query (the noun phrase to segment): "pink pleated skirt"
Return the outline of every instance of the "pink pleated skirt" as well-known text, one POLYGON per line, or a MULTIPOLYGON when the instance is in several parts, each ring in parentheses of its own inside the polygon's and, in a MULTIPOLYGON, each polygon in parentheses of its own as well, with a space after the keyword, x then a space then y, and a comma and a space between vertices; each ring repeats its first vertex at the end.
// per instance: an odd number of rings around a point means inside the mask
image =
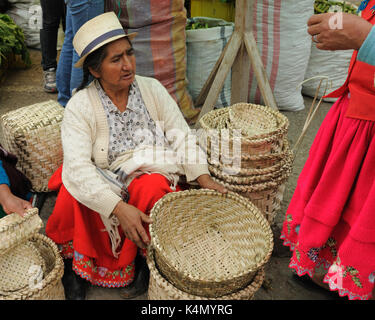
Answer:
POLYGON ((325 274, 324 281, 329 284, 331 290, 337 290, 340 296, 347 296, 350 300, 357 299, 366 300, 372 297, 375 279, 375 122, 349 118, 344 115, 348 106, 349 96, 342 96, 331 108, 323 122, 314 140, 304 167, 298 179, 296 188, 286 213, 281 234, 281 238, 293 253, 289 267, 294 269, 299 276, 307 274, 311 277, 317 272, 325 274))

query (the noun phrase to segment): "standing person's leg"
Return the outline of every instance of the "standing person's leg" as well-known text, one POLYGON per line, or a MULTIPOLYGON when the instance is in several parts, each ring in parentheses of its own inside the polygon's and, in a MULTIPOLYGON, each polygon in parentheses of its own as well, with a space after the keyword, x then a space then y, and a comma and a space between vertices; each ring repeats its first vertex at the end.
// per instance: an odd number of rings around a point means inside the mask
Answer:
MULTIPOLYGON (((73 34, 75 34, 84 23, 100 14, 104 13, 104 0, 77 0, 75 1, 70 1, 70 4, 69 4, 71 12, 72 24, 73 34)), ((81 84, 83 76, 82 68, 75 68, 74 65, 79 59, 77 52, 73 49, 73 56, 71 73, 70 86, 70 93, 81 84)))
POLYGON ((72 42, 74 36, 72 26, 72 21, 70 9, 69 4, 67 4, 66 11, 65 34, 64 41, 60 55, 59 62, 57 68, 56 77, 56 81, 58 92, 58 101, 61 105, 65 107, 67 103, 70 98, 70 88, 71 70, 73 55, 73 46, 72 42))
POLYGON ((42 54, 41 64, 44 72, 44 91, 55 93, 57 91, 56 87, 57 49, 57 41, 58 31, 61 19, 65 13, 65 5, 63 0, 54 1, 48 0, 41 0, 40 3, 42 8, 43 20, 42 28, 40 31, 40 39, 42 54))

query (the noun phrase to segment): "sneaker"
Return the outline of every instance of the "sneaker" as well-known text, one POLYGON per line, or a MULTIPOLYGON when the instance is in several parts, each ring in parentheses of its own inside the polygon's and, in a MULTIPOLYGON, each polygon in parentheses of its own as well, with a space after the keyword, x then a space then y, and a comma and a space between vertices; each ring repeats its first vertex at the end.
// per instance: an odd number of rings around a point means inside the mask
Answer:
POLYGON ((56 80, 56 68, 50 68, 45 71, 44 72, 44 90, 49 93, 57 93, 56 80))

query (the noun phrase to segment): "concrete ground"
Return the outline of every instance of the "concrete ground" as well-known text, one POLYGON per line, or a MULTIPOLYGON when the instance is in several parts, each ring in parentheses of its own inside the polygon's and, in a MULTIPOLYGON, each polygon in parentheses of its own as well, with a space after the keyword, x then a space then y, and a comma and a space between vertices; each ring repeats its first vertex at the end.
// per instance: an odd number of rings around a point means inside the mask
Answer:
MULTIPOLYGON (((273 228, 275 245, 272 256, 266 267, 266 279, 262 287, 255 295, 255 300, 333 300, 340 299, 336 293, 328 292, 312 284, 303 282, 293 275, 288 266, 291 255, 288 248, 283 246, 279 238, 285 212, 294 190, 298 176, 306 160, 309 148, 321 123, 332 104, 328 103, 323 103, 320 110, 308 131, 295 160, 293 171, 288 181, 281 208, 273 228)), ((14 109, 50 99, 57 100, 57 95, 45 93, 42 88, 42 70, 40 66, 40 51, 30 50, 33 65, 28 70, 11 70, 0 85, 0 115, 14 109)), ((307 113, 312 101, 310 97, 305 97, 305 110, 297 112, 284 112, 290 121, 289 139, 293 146, 302 129, 307 113)), ((90 287, 87 299, 92 300, 119 300, 118 289, 107 289, 96 287, 90 287)), ((48 196, 40 214, 44 222, 46 222, 53 208, 56 197, 51 192, 48 196)), ((137 299, 147 299, 147 295, 143 295, 137 299)))

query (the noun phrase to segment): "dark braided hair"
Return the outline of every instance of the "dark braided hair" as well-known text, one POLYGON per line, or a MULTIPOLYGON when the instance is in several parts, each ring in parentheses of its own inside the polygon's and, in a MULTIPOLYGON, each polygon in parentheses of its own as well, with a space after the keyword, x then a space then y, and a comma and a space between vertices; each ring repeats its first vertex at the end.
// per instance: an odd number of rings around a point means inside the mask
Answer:
POLYGON ((81 83, 77 88, 76 90, 77 92, 85 88, 91 81, 93 77, 94 76, 90 73, 89 68, 91 68, 95 71, 99 73, 101 65, 107 54, 107 45, 103 45, 103 46, 99 48, 93 52, 88 55, 85 60, 83 66, 83 79, 81 83))

